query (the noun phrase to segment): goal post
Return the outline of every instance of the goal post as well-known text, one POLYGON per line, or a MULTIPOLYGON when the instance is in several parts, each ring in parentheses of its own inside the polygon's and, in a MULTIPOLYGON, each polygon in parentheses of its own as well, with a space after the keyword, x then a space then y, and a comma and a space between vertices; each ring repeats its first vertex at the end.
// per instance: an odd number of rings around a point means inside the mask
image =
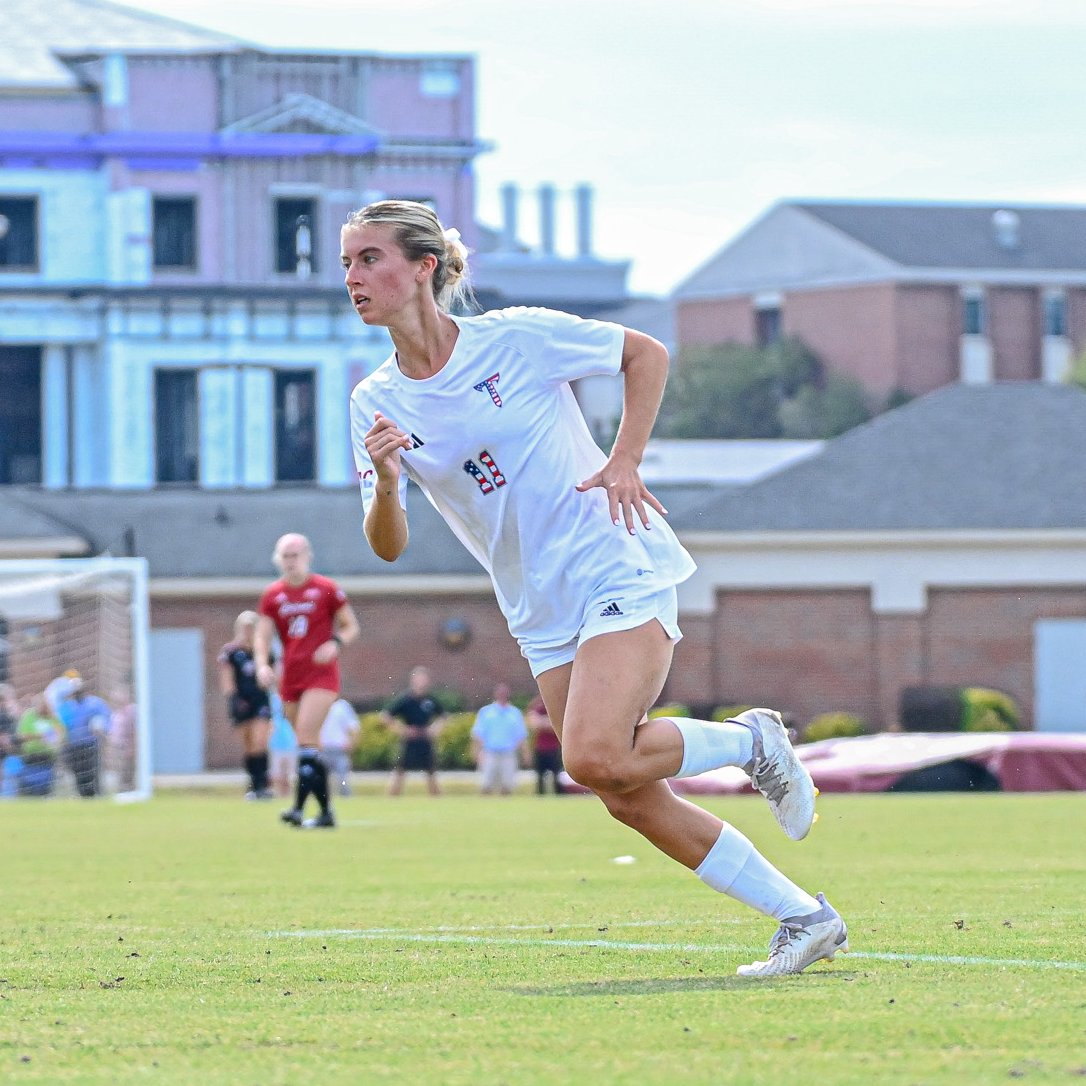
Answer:
POLYGON ((0 683, 7 687, 0 707, 9 735, 0 738, 4 796, 105 794, 123 802, 149 799, 152 789, 151 752, 148 573, 145 559, 104 557, 81 559, 0 559, 0 683), (77 684, 84 698, 101 698, 81 718, 69 702, 77 684), (63 725, 66 720, 73 725, 71 735, 63 725), (14 730, 10 719, 19 714, 14 730))

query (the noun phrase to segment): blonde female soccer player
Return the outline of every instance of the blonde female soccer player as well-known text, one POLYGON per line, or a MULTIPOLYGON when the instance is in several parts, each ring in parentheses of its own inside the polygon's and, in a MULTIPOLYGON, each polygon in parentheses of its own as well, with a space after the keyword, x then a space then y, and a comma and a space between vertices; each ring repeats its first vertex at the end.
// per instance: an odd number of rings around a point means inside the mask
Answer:
POLYGON ((359 637, 359 623, 342 589, 331 579, 311 572, 312 551, 308 538, 298 533, 286 533, 276 543, 272 559, 282 575, 263 592, 259 607, 260 616, 255 633, 254 657, 259 682, 266 690, 274 687, 278 679, 284 713, 294 729, 299 744, 295 806, 280 815, 284 823, 317 828, 334 828, 326 767, 319 757, 320 732, 330 708, 340 695, 339 655, 342 647, 359 637), (282 673, 278 678, 271 662, 271 644, 277 633, 283 649, 282 673), (316 798, 320 811, 316 817, 304 820, 304 806, 310 794, 316 798))
POLYGON ((723 724, 687 719, 645 719, 666 679, 679 632, 675 586, 696 568, 664 520, 666 511, 640 480, 639 465, 660 403, 668 367, 667 352, 656 340, 628 328, 543 309, 516 308, 469 317, 452 313, 464 289, 467 252, 455 231, 446 231, 428 206, 406 201, 379 201, 351 214, 341 233, 342 261, 351 302, 364 323, 388 328, 396 351, 351 396, 352 441, 362 490, 365 537, 378 557, 394 562, 407 545, 406 484, 411 477, 491 576, 500 607, 532 670, 562 744, 568 773, 599 796, 610 813, 712 886, 779 921, 767 960, 739 967, 744 976, 794 973, 847 947, 845 923, 820 894, 814 898, 775 869, 737 829, 672 793, 666 780, 726 765, 743 766, 768 800, 785 833, 798 840, 807 834, 814 817, 814 787, 792 749, 778 714, 756 709, 723 724), (568 382, 595 373, 624 377, 623 419, 609 457, 593 444, 568 382))

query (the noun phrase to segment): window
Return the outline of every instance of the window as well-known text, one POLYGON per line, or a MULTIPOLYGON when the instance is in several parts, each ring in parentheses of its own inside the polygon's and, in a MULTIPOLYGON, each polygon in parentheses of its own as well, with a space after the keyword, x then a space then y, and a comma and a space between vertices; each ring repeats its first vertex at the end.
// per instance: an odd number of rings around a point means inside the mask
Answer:
POLYGON ((779 307, 757 309, 755 315, 757 342, 759 346, 767 346, 778 342, 781 338, 781 311, 779 307))
POLYGON ((153 260, 155 269, 177 268, 195 270, 196 266, 196 200, 190 197, 154 197, 153 202, 153 260))
POLYGON ((304 278, 317 269, 316 250, 313 240, 316 235, 316 201, 308 198, 280 198, 275 201, 276 270, 281 273, 289 273, 304 278))
POLYGON ((962 318, 963 322, 963 334, 977 336, 985 335, 986 317, 986 309, 983 295, 979 293, 970 293, 963 296, 962 318))
POLYGON ((1067 318, 1066 295, 1058 290, 1044 294, 1044 326, 1043 335, 1052 337, 1067 337, 1067 318))
POLYGON ((313 371, 282 370, 275 373, 275 434, 276 482, 314 481, 316 474, 315 377, 313 371))
POLYGON ((197 388, 197 371, 193 369, 162 369, 155 372, 156 480, 161 483, 192 483, 197 481, 199 468, 199 434, 197 388))
POLYGON ((22 197, 0 196, 0 269, 31 271, 38 271, 38 201, 36 197, 22 197))
POLYGON ((42 461, 42 411, 41 350, 36 347, 2 347, 0 351, 0 474, 0 484, 40 484, 42 461))
POLYGON ((420 92, 424 97, 439 98, 454 98, 460 93, 461 85, 458 61, 435 59, 424 61, 420 75, 420 92))

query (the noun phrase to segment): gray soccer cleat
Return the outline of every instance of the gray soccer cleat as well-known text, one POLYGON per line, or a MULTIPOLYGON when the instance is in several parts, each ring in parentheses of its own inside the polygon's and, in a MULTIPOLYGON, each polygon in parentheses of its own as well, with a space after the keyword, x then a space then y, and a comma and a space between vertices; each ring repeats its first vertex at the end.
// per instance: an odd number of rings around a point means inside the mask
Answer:
POLYGON ((302 824, 303 828, 311 829, 318 828, 334 828, 336 824, 334 817, 330 811, 328 811, 307 819, 302 824))
POLYGON ((750 775, 752 784, 767 800, 779 824, 788 837, 798 841, 806 837, 815 819, 815 798, 818 794, 809 773, 795 753, 779 713, 765 708, 753 708, 729 720, 747 726, 751 730, 754 742, 753 758, 742 768, 750 775))
POLYGON ((290 809, 280 813, 280 820, 285 823, 297 827, 303 826, 303 816, 301 811, 297 809, 290 809))
POLYGON ((784 920, 771 941, 767 960, 739 966, 736 975, 754 977, 769 977, 800 973, 810 965, 822 959, 832 961, 838 952, 847 953, 849 949, 846 925, 841 917, 826 900, 823 893, 819 892, 816 896, 822 907, 816 913, 784 920))

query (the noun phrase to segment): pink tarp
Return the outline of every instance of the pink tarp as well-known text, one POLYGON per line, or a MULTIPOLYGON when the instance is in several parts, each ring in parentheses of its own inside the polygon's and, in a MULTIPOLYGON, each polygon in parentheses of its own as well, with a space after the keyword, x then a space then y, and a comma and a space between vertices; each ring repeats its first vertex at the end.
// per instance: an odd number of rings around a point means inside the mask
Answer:
MULTIPOLYGON (((888 733, 869 736, 828 740, 798 746, 796 750, 822 792, 883 792, 907 772, 962 759, 985 767, 999 782, 1003 790, 1013 792, 1086 791, 1086 734, 1018 733, 888 733)), ((753 794, 748 776, 737 768, 725 768, 670 782, 674 792, 689 794, 753 794)))

